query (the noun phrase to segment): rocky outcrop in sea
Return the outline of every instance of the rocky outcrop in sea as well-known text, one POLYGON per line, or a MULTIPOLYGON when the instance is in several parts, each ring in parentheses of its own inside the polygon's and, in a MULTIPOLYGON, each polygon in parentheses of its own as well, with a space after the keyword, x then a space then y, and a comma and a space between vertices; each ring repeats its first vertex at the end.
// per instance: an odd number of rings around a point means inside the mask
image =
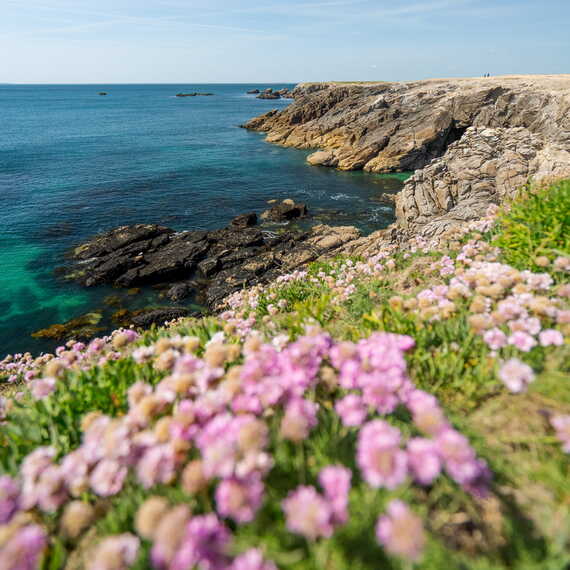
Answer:
POLYGON ((405 83, 346 84, 342 83, 302 84, 292 91, 294 102, 282 111, 273 110, 246 123, 245 128, 266 132, 268 142, 305 149, 319 149, 307 158, 310 164, 337 168, 343 170, 362 170, 378 173, 414 171, 396 198, 397 229, 400 235, 422 234, 428 236, 440 234, 451 226, 480 217, 491 203, 499 203, 529 181, 540 182, 570 175, 570 75, 428 80, 405 83))
MULTIPOLYGON (((85 286, 107 284, 128 288, 146 285, 160 285, 176 303, 191 295, 202 304, 214 310, 229 294, 245 287, 270 281, 279 275, 291 271, 361 236, 354 227, 335 227, 316 225, 307 231, 287 230, 277 233, 254 225, 256 221, 255 213, 236 217, 228 227, 211 231, 189 231, 177 232, 167 227, 151 224, 141 224, 119 227, 96 237, 75 249, 71 254, 72 264, 65 269, 66 276, 85 286)), ((270 209, 273 220, 287 220, 306 214, 305 205, 285 202, 270 209)))

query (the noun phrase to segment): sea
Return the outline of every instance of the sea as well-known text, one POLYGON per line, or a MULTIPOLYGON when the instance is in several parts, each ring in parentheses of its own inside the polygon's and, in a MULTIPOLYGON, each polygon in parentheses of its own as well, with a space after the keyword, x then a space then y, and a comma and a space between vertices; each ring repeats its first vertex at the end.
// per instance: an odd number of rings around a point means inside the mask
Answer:
POLYGON ((272 87, 276 89, 293 85, 211 84, 155 85, 0 85, 0 359, 4 354, 29 351, 34 354, 55 349, 57 341, 32 338, 32 332, 92 312, 102 313, 101 335, 113 328, 109 296, 120 297, 122 306, 131 309, 165 303, 152 288, 135 295, 109 287, 84 288, 63 280, 57 269, 66 263, 66 252, 96 234, 124 224, 157 223, 179 230, 223 228, 236 215, 250 211, 263 212, 269 200, 290 198, 307 203, 312 215, 309 222, 358 226, 364 234, 385 227, 393 221, 393 207, 379 200, 382 193, 396 193, 401 187, 404 176, 346 172, 308 166, 305 160, 309 152, 267 144, 262 134, 239 128, 246 120, 275 108, 282 109, 292 100, 261 100, 245 93, 250 89, 272 87), (179 98, 177 92, 211 92, 214 96, 179 98))

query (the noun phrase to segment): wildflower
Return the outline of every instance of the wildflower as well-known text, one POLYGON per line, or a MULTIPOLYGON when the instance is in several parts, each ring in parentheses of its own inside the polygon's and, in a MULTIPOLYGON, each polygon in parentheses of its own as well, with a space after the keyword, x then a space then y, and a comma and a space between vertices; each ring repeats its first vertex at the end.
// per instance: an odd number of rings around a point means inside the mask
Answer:
POLYGON ((287 527, 290 531, 303 536, 310 540, 315 540, 320 537, 329 537, 333 534, 332 515, 331 505, 311 486, 301 486, 289 493, 288 497, 283 502, 283 509, 285 514, 287 527))
POLYGON ((40 557, 47 544, 47 537, 45 531, 38 525, 33 524, 21 527, 10 537, 0 550, 0 568, 15 570, 35 570, 39 567, 40 557))
POLYGON ((147 449, 137 466, 137 475, 143 486, 147 489, 159 483, 168 484, 174 480, 176 464, 174 450, 168 445, 165 444, 151 447, 147 449))
POLYGON ((91 474, 90 479, 90 483, 92 488, 95 493, 103 497, 115 495, 120 492, 127 474, 127 468, 121 465, 118 461, 110 459, 100 461, 91 474))
POLYGON ((298 398, 290 401, 285 410, 280 429, 281 436, 294 442, 298 442, 302 441, 308 437, 309 433, 317 424, 317 405, 311 401, 298 398))
POLYGON ((138 509, 135 520, 135 529, 140 536, 149 540, 153 538, 158 527, 159 522, 169 509, 169 503, 164 497, 154 496, 146 500, 138 509))
POLYGON ((519 393, 525 391, 527 387, 535 378, 534 374, 531 368, 516 358, 513 358, 503 363, 499 371, 499 377, 509 390, 514 393, 519 393))
POLYGON ((423 438, 414 438, 409 440, 407 447, 408 461, 410 470, 416 480, 423 485, 428 485, 432 483, 440 473, 441 469, 441 463, 436 444, 431 440, 423 438))
POLYGON ((556 431, 556 434, 559 440, 561 441, 563 449, 566 453, 570 453, 570 415, 559 415, 551 418, 550 422, 556 431))
POLYGON ((231 570, 277 570, 276 566, 273 562, 265 560, 260 549, 252 548, 238 556, 234 560, 231 566, 231 570))
POLYGON ((66 505, 60 522, 63 533, 70 538, 74 539, 78 537, 83 531, 89 527, 95 516, 95 510, 91 505, 82 501, 72 501, 66 505))
POLYGON ((187 525, 182 540, 171 564, 172 570, 181 570, 195 567, 214 570, 228 567, 227 552, 231 536, 228 530, 215 515, 210 513, 192 518, 187 525))
POLYGON ((421 519, 411 511, 407 505, 399 500, 393 500, 388 505, 387 510, 387 514, 379 518, 376 527, 376 535, 378 540, 386 549, 391 554, 405 558, 413 562, 419 561, 423 553, 425 547, 426 539, 421 519))
POLYGON ((222 516, 231 518, 238 523, 244 523, 251 522, 262 503, 264 487, 260 477, 257 475, 253 475, 243 481, 235 477, 222 480, 219 484, 216 490, 216 501, 218 513, 222 516))
POLYGON ((350 394, 335 403, 335 410, 341 419, 343 424, 348 427, 353 426, 360 426, 364 421, 368 413, 367 407, 361 397, 355 394, 350 394))
POLYGON ((537 343, 535 339, 532 336, 525 332, 520 331, 516 331, 510 336, 508 340, 508 344, 514 346, 518 349, 524 352, 529 352, 537 343))
POLYGON ((332 523, 336 525, 339 524, 345 524, 348 519, 348 499, 352 474, 349 468, 338 466, 328 466, 321 470, 319 474, 319 482, 324 491, 325 498, 330 502, 332 513, 332 523))
POLYGON ((181 484, 184 491, 191 495, 199 492, 206 488, 208 484, 208 480, 204 473, 202 460, 193 460, 183 469, 181 484))
POLYGON ((403 482, 407 475, 407 462, 406 453, 400 449, 400 431, 381 420, 374 420, 364 425, 359 434, 357 449, 357 461, 364 478, 368 484, 375 488, 382 487, 393 489, 403 482))
POLYGON ((94 552, 92 561, 88 565, 88 570, 126 570, 133 565, 137 557, 140 544, 140 540, 135 536, 129 533, 125 533, 120 535, 112 536, 103 539, 94 552))
POLYGON ((497 328, 496 327, 485 332, 483 336, 483 339, 490 349, 497 350, 506 346, 507 342, 507 338, 504 332, 497 328))
POLYGON ((153 568, 163 570, 169 567, 179 547, 186 532, 186 525, 190 518, 190 509, 185 505, 179 505, 169 510, 159 521, 153 535, 154 541, 150 556, 153 568))
POLYGON ((19 507, 19 501, 20 489, 18 483, 8 475, 2 475, 0 478, 0 525, 8 523, 19 507))
POLYGON ((539 334, 539 339, 540 345, 544 347, 551 346, 560 346, 564 344, 564 339, 562 334, 558 331, 554 329, 546 329, 539 334))

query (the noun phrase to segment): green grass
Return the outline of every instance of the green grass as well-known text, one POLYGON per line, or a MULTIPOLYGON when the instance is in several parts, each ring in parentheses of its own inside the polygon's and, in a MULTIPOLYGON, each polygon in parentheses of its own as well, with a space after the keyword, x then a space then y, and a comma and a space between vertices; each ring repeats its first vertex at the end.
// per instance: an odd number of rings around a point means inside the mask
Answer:
POLYGON ((505 262, 519 269, 529 269, 533 271, 540 271, 544 269, 536 263, 537 258, 544 256, 551 261, 561 255, 570 255, 570 180, 563 180, 547 188, 537 189, 526 188, 521 191, 516 199, 501 214, 493 243, 502 249, 505 262))

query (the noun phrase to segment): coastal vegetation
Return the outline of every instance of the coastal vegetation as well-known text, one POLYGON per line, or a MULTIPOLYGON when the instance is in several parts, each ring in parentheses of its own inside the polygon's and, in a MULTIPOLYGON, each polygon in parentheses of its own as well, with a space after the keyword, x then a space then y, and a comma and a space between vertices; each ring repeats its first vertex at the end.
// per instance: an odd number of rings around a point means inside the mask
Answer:
POLYGON ((50 356, 13 355, 1 361, 0 443, 0 568, 185 569, 373 569, 377 568, 474 569, 560 569, 570 566, 570 496, 568 486, 570 439, 570 246, 569 242, 570 180, 522 192, 505 208, 490 207, 484 217, 431 239, 419 237, 379 248, 371 255, 321 258, 271 282, 233 293, 218 316, 178 320, 142 333, 126 328, 87 343, 70 341, 50 356))

